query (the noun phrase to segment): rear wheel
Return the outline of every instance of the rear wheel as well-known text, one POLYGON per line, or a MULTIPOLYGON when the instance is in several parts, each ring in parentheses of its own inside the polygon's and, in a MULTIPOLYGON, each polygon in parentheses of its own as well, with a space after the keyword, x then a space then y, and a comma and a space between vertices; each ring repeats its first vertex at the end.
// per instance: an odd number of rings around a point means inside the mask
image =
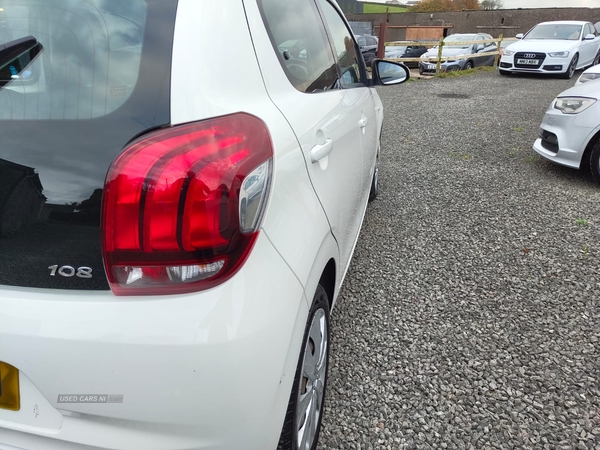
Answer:
POLYGON ((277 450, 316 450, 321 424, 327 377, 329 350, 329 305, 327 291, 319 284, 313 300, 308 319, 299 360, 286 416, 277 450))
POLYGON ((474 65, 472 61, 467 61, 466 65, 465 66, 465 70, 473 69, 474 67, 474 65))
POLYGON ((592 66, 594 66, 600 64, 600 51, 599 51, 596 56, 592 64, 592 66))
POLYGON ((571 79, 575 73, 578 61, 578 54, 576 54, 571 61, 571 62, 568 67, 566 72, 563 74, 561 74, 561 77, 565 79, 571 79))
POLYGON ((591 173, 595 180, 600 184, 600 139, 595 144, 590 153, 589 161, 589 165, 591 173))

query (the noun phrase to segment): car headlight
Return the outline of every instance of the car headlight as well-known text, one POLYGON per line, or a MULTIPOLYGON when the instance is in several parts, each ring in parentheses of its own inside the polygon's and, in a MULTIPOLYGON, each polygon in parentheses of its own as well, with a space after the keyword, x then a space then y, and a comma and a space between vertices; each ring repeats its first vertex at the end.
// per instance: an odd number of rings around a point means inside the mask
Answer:
POLYGON ((569 52, 567 51, 563 51, 561 52, 557 52, 549 53, 549 56, 552 57, 562 58, 566 58, 569 56, 569 52))
POLYGON ((594 104, 597 100, 596 99, 580 97, 566 97, 562 98, 557 98, 555 103, 554 108, 559 110, 565 114, 578 114, 584 111, 594 104))
POLYGON ((503 53, 504 56, 513 56, 515 53, 515 51, 507 50, 505 49, 503 53))
POLYGON ((600 73, 587 73, 582 74, 578 81, 582 83, 589 82, 587 81, 592 81, 598 79, 600 79, 600 73))

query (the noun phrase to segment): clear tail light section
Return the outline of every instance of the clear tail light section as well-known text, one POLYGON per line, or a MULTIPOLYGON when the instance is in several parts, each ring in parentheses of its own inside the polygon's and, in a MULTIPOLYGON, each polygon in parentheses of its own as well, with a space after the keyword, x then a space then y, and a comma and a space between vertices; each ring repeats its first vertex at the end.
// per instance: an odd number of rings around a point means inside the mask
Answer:
POLYGON ((199 291, 220 284, 235 274, 247 258, 255 242, 266 205, 271 182, 273 149, 267 127, 258 118, 242 113, 162 130, 143 137, 130 145, 111 166, 106 178, 103 205, 103 250, 106 273, 115 295, 138 295, 171 294, 199 291))

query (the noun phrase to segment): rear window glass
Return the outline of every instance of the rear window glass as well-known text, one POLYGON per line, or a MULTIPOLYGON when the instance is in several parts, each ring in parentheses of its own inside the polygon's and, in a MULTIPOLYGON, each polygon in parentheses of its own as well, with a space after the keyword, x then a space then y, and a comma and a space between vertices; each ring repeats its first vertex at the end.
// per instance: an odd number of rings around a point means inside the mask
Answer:
POLYGON ((131 95, 138 81, 147 13, 147 3, 143 0, 112 1, 105 0, 0 0, 0 44, 9 47, 18 39, 29 38, 31 45, 12 55, 2 58, 2 53, 8 50, 0 50, 0 120, 77 120, 97 118, 107 115, 121 107, 131 95))

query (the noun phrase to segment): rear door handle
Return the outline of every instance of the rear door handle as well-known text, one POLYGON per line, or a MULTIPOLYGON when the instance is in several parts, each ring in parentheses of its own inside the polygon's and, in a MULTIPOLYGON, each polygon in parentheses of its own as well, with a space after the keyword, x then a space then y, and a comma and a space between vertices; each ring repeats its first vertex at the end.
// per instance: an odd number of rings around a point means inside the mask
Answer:
POLYGON ((311 160, 312 163, 316 163, 328 155, 333 149, 333 142, 331 139, 327 139, 323 145, 317 145, 312 148, 310 152, 311 160))

